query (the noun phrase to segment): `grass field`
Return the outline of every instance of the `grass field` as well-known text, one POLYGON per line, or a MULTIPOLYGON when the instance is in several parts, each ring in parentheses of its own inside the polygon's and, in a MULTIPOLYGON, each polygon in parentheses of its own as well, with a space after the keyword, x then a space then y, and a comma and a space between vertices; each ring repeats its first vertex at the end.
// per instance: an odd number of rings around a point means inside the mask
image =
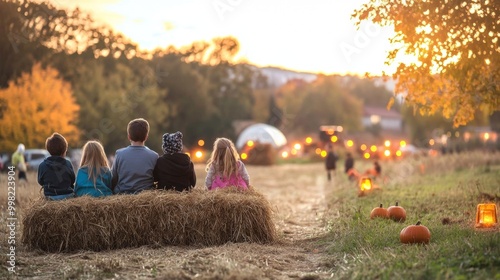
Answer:
MULTIPOLYGON (((493 200, 500 207, 500 153, 471 153, 436 157, 411 158, 396 162, 383 162, 384 178, 376 182, 381 188, 359 198, 356 184, 348 181, 339 169, 332 182, 326 181, 323 163, 285 164, 268 167, 248 166, 252 184, 267 197, 275 208, 274 220, 281 239, 274 244, 229 244, 213 247, 187 247, 171 246, 159 248, 153 246, 101 252, 80 252, 72 254, 53 254, 27 251, 22 244, 16 243, 16 275, 7 271, 7 250, 9 230, 6 226, 0 227, 0 240, 2 268, 0 278, 65 279, 141 279, 148 278, 171 279, 500 279, 500 230, 482 231, 474 229, 476 204, 493 200), (429 245, 402 245, 399 240, 399 233, 405 227, 420 220, 432 233, 429 245), (404 223, 369 218, 370 211, 381 203, 387 207, 397 202, 406 209, 407 219, 404 223)), ((39 188, 35 183, 35 174, 29 173, 29 185, 16 187, 16 206, 18 222, 16 232, 18 243, 22 229, 22 215, 31 200, 41 195, 39 188)), ((7 225, 7 183, 5 174, 0 175, 0 223, 7 225)), ((198 184, 203 185, 205 173, 203 165, 196 165, 198 184)), ((368 162, 358 162, 358 169, 363 170, 369 166, 368 162)))
POLYGON ((425 173, 416 172, 416 163, 402 162, 391 170, 391 178, 381 189, 359 198, 351 190, 343 189, 336 192, 331 203, 339 209, 338 218, 329 222, 329 235, 323 240, 328 247, 328 251, 337 261, 331 265, 338 268, 335 278, 356 279, 500 279, 500 230, 484 232, 474 228, 477 203, 494 202, 500 207, 500 168, 497 158, 479 154, 466 155, 452 155, 444 157, 423 160, 425 173), (427 245, 402 245, 399 240, 399 233, 405 227, 418 221, 428 227, 431 233, 431 242, 427 245), (394 205, 396 201, 407 211, 407 218, 404 224, 385 219, 369 219, 369 212, 381 203, 386 207, 394 205))

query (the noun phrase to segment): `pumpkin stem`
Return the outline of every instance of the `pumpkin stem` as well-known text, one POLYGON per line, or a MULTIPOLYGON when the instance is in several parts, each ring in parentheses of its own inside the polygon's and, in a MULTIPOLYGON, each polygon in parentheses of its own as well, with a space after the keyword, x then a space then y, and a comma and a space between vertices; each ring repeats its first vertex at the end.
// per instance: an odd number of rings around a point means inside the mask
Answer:
POLYGON ((420 225, 421 223, 419 220, 416 224, 416 225, 420 225))
POLYGON ((381 205, 378 207, 383 208, 383 204, 379 204, 381 205))
POLYGON ((398 206, 399 202, 397 200, 395 206, 398 206))

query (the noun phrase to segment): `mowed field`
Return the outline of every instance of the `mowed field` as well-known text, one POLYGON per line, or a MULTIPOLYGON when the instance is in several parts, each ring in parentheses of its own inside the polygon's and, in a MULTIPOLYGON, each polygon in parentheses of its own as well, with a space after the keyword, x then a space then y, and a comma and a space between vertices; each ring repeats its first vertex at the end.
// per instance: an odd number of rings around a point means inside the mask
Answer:
MULTIPOLYGON (((252 185, 268 199, 273 208, 273 218, 279 237, 277 241, 271 244, 233 243, 210 247, 196 246, 147 246, 100 252, 83 251, 72 253, 51 253, 27 250, 21 241, 23 211, 36 199, 42 195, 34 173, 29 173, 29 184, 22 186, 16 182, 16 259, 15 274, 8 271, 8 216, 7 181, 6 174, 2 173, 0 179, 0 242, 2 267, 0 278, 63 279, 147 279, 151 278, 164 279, 338 279, 369 278, 390 279, 401 275, 394 266, 402 266, 399 262, 392 263, 391 259, 400 259, 407 248, 415 248, 422 254, 421 248, 429 248, 429 252, 443 250, 432 243, 428 247, 403 247, 399 242, 399 230, 409 223, 401 224, 369 221, 369 211, 380 202, 387 204, 399 196, 402 204, 416 209, 424 204, 413 204, 412 200, 421 197, 435 197, 429 203, 438 204, 441 199, 445 203, 446 198, 440 194, 441 184, 463 189, 466 197, 473 197, 475 201, 464 201, 462 205, 455 203, 435 217, 424 212, 439 209, 439 205, 429 206, 415 214, 407 207, 409 222, 418 218, 428 225, 445 217, 459 230, 475 233, 473 226, 474 209, 460 209, 465 206, 471 208, 484 194, 495 200, 495 195, 500 195, 500 178, 500 155, 493 153, 468 154, 433 158, 425 157, 382 163, 384 178, 376 182, 380 188, 362 197, 358 197, 356 184, 347 180, 342 171, 342 160, 332 181, 327 181, 323 163, 285 164, 270 166, 247 166, 252 185), (377 240, 368 245, 371 239, 366 231, 385 236, 389 241, 377 240), (376 261, 375 251, 379 247, 388 254, 376 261), (386 272, 379 272, 371 265, 362 265, 370 261, 386 272), (420 190, 409 189, 408 185, 421 186, 420 190), (460 172, 466 177, 459 178, 453 173, 460 172), (389 237, 391 230, 398 233, 389 237)), ((490 266, 500 260, 497 254, 498 261, 486 262, 486 268, 480 270, 482 276, 500 277, 490 266)), ((196 165, 199 187, 203 186, 205 174, 204 164, 196 165)), ((497 231, 486 237, 491 246, 500 247, 497 231)), ((370 162, 358 162, 357 167, 362 171, 370 166, 370 162)), ((423 271, 417 258, 410 266, 423 271)), ((438 279, 453 279, 453 273, 438 279)), ((422 278, 422 274, 414 273, 415 278, 422 278)))

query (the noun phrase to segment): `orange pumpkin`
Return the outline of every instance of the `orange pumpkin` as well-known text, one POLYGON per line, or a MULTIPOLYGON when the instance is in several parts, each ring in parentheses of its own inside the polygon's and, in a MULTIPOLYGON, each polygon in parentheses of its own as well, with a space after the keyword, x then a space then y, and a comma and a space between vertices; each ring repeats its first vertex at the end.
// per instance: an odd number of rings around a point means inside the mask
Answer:
POLYGON ((399 201, 398 203, 397 201, 395 206, 391 206, 387 209, 390 220, 391 219, 398 222, 404 222, 406 219, 406 212, 404 208, 400 206, 399 205, 399 201))
POLYGON ((389 217, 387 209, 383 208, 383 206, 381 203, 380 206, 373 209, 370 214, 370 218, 373 219, 378 217, 383 218, 389 218, 389 217))
POLYGON ((426 226, 421 225, 421 221, 417 221, 416 225, 411 225, 404 228, 400 233, 400 239, 401 243, 408 244, 420 243, 423 244, 428 244, 430 240, 431 234, 429 230, 426 226))

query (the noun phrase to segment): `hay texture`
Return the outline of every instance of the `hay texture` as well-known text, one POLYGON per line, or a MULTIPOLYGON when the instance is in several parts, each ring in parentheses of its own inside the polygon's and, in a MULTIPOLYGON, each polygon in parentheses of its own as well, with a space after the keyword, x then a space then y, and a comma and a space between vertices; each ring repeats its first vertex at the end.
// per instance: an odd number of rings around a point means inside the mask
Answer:
POLYGON ((267 243, 276 240, 276 231, 271 215, 271 206, 264 196, 251 188, 246 191, 230 188, 213 191, 195 189, 190 192, 156 191, 146 191, 136 195, 119 195, 102 198, 83 197, 61 201, 49 201, 42 199, 35 201, 27 211, 23 219, 22 242, 30 249, 39 249, 49 252, 69 252, 81 250, 98 251, 148 245, 201 245, 208 246, 219 245, 229 242, 246 242, 267 243))

